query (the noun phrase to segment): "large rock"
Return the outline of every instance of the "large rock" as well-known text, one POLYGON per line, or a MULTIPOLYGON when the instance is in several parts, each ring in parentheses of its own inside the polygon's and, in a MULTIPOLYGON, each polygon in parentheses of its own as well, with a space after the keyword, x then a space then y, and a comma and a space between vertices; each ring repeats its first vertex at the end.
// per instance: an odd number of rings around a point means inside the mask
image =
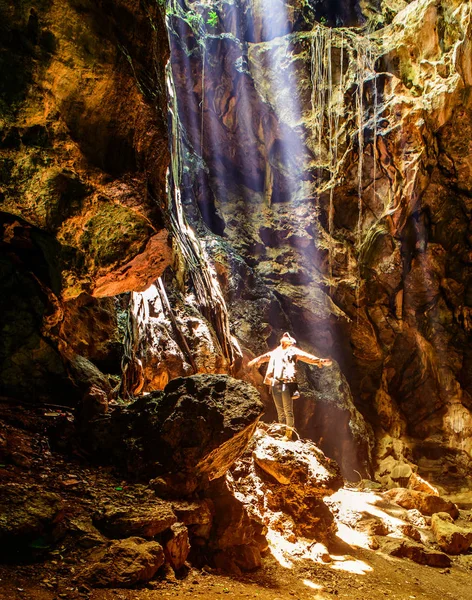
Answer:
POLYGON ((28 548, 34 548, 37 540, 42 539, 41 543, 44 548, 53 538, 56 524, 60 522, 64 515, 64 505, 58 494, 52 493, 37 485, 28 485, 16 483, 8 483, 0 486, 0 553, 12 559, 12 553, 21 553, 28 552, 28 548))
POLYGON ((288 537, 301 536, 327 542, 336 529, 333 515, 322 499, 332 494, 342 486, 343 482, 338 465, 327 457, 310 441, 285 442, 272 438, 262 426, 257 431, 252 444, 241 460, 235 466, 232 472, 235 480, 234 485, 251 513, 257 516, 264 525, 283 532, 288 537))
POLYGON ((232 477, 228 474, 227 478, 221 478, 212 483, 207 494, 214 508, 214 520, 208 547, 211 552, 216 566, 231 572, 250 571, 260 566, 261 560, 260 535, 263 529, 259 519, 254 519, 254 515, 236 493, 238 488, 232 484, 232 477))
POLYGON ((288 444, 284 444, 269 436, 259 436, 253 452, 254 463, 279 483, 297 490, 299 494, 303 487, 306 494, 319 499, 331 494, 343 485, 343 480, 340 474, 338 465, 333 461, 327 458, 315 444, 299 441, 288 444))
POLYGON ((96 587, 131 587, 141 582, 148 582, 165 562, 164 550, 161 545, 154 541, 149 541, 136 537, 131 537, 124 540, 111 542, 106 548, 101 548, 92 552, 88 558, 89 564, 78 577, 83 581, 96 587))
POLYGON ((448 554, 455 555, 467 552, 472 543, 472 527, 466 528, 454 524, 452 517, 447 513, 438 512, 432 516, 431 525, 435 538, 440 548, 448 554))
POLYGON ((422 492, 400 488, 396 488, 385 492, 384 496, 389 500, 407 509, 418 509, 424 515, 430 516, 440 512, 448 513, 451 517, 456 518, 459 516, 459 512, 455 504, 438 496, 432 495, 422 492))
POLYGON ((258 392, 249 384, 224 375, 196 375, 171 381, 163 391, 145 395, 125 410, 114 413, 109 420, 95 421, 84 435, 84 441, 91 449, 102 457, 108 455, 110 460, 117 460, 136 477, 152 479, 151 484, 159 495, 186 496, 207 486, 208 482, 223 476, 248 445, 263 409, 258 392))
POLYGON ((109 537, 120 538, 135 536, 147 538, 152 538, 157 535, 170 528, 177 520, 176 516, 173 512, 170 504, 157 500, 149 505, 132 507, 108 506, 94 516, 94 524, 109 537))

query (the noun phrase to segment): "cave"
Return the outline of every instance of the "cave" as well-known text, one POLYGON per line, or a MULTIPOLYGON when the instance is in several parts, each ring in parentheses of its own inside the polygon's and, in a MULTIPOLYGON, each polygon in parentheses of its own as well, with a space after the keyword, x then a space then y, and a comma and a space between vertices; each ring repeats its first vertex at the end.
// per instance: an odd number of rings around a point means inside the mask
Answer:
POLYGON ((0 7, 0 597, 10 600, 147 600, 190 597, 283 600, 451 598, 469 600, 472 565, 472 60, 472 9, 468 0, 21 0, 5 0, 0 7))

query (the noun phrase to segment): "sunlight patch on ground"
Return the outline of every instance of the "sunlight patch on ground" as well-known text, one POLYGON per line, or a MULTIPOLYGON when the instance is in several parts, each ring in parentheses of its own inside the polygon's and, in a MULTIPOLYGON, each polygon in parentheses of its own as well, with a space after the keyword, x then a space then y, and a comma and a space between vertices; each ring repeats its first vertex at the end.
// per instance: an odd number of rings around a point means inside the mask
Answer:
POLYGON ((269 528, 266 537, 269 543, 269 548, 274 558, 278 561, 280 565, 286 568, 292 568, 295 561, 303 559, 312 561, 318 563, 325 563, 331 561, 328 551, 324 545, 305 538, 299 538, 294 542, 290 542, 279 532, 269 528))
MULTIPOLYGON (((393 531, 406 523, 403 520, 393 516, 375 505, 383 501, 382 497, 375 493, 371 492, 362 492, 350 490, 343 488, 328 498, 332 502, 339 503, 340 509, 343 513, 341 519, 344 523, 349 522, 349 513, 351 513, 353 520, 353 525, 355 525, 356 515, 364 514, 381 519, 393 531)), ((352 542, 344 540, 348 543, 352 542)), ((357 544, 353 540, 353 544, 357 544)), ((342 525, 339 525, 340 530, 342 525)), ((363 547, 368 547, 360 544, 363 547)))
POLYGON ((370 536, 366 533, 355 530, 348 526, 342 523, 338 523, 338 527, 337 536, 346 543, 352 546, 356 546, 361 548, 368 549, 370 548, 369 544, 370 536))
POLYGON ((269 529, 266 537, 269 543, 269 547, 272 554, 279 563, 282 566, 286 568, 292 568, 294 562, 287 557, 293 555, 295 545, 287 540, 279 533, 273 530, 269 529))
POLYGON ((323 589, 323 586, 310 580, 306 579, 303 580, 304 585, 305 585, 310 588, 318 591, 323 589))
POLYGON ((341 571, 343 571, 359 575, 363 575, 374 570, 374 569, 365 562, 361 560, 355 559, 350 556, 336 556, 332 555, 333 563, 331 566, 331 569, 341 571))

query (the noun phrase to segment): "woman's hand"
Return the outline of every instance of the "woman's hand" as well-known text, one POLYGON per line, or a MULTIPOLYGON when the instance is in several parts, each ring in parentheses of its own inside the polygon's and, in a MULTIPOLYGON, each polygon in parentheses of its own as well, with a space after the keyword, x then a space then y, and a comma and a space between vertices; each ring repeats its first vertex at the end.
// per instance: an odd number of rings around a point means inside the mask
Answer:
POLYGON ((321 359, 321 366, 325 366, 329 367, 332 366, 333 362, 331 359, 321 359))

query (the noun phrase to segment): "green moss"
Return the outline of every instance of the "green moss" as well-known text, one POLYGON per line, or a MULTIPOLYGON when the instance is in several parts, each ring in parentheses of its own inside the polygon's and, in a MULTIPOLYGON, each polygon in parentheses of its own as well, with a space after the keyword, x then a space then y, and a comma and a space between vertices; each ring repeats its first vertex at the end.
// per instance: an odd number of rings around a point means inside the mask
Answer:
POLYGON ((80 243, 83 250, 92 257, 97 267, 105 267, 127 261, 141 250, 147 242, 152 232, 152 228, 144 218, 130 209, 108 202, 102 202, 99 210, 85 225, 84 232, 80 239, 80 243))

